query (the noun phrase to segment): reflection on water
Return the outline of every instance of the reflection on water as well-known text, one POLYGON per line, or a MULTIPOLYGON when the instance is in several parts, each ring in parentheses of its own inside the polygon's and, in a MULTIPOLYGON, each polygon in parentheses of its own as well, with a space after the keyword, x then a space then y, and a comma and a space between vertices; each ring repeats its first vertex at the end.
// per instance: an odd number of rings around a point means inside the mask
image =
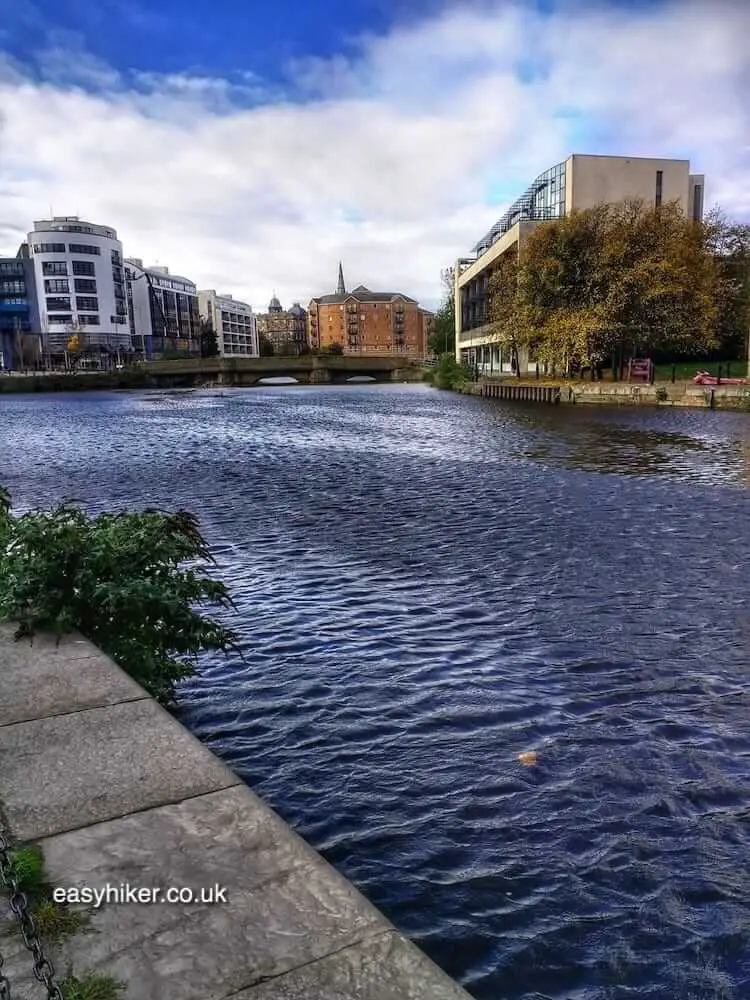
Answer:
MULTIPOLYGON (((692 481, 730 484, 743 482, 742 458, 750 445, 750 422, 744 414, 693 412, 626 410, 568 410, 561 415, 559 408, 517 407, 515 417, 518 424, 535 437, 521 442, 517 454, 552 466, 626 475, 664 475, 692 481)), ((506 425, 509 418, 509 405, 505 403, 499 419, 506 425)))
POLYGON ((225 579, 236 596, 244 659, 206 658, 203 675, 183 686, 181 713, 188 725, 480 1000, 743 1000, 750 995, 750 879, 748 615, 750 528, 750 416, 722 412, 535 406, 444 394, 419 386, 353 386, 0 398, 2 477, 21 507, 77 495, 95 510, 121 505, 183 505, 199 512, 225 579), (538 763, 524 767, 518 757, 535 750, 538 763))

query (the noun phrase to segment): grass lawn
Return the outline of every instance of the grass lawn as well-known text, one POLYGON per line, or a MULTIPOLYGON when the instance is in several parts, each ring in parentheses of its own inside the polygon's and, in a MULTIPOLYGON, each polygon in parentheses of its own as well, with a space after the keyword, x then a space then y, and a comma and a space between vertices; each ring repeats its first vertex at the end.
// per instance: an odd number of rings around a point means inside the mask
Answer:
MULTIPOLYGON (((736 359, 732 360, 716 361, 709 362, 705 360, 699 359, 692 361, 675 363, 675 380, 680 381, 691 380, 698 371, 705 371, 717 377, 720 366, 722 377, 745 377, 747 373, 747 362, 736 359)), ((671 381, 672 375, 672 364, 661 364, 655 366, 655 381, 671 381)))

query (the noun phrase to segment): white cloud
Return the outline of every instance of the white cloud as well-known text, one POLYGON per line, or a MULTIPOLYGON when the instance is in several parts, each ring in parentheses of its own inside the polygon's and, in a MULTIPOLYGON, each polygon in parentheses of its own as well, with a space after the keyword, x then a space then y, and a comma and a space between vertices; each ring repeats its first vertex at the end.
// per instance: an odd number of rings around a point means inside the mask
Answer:
POLYGON ((392 30, 388 36, 361 38, 349 55, 300 61, 290 67, 289 96, 258 79, 249 67, 229 80, 143 73, 122 78, 83 51, 77 38, 49 38, 36 77, 9 59, 0 63, 0 252, 13 253, 33 219, 47 216, 48 208, 116 226, 129 254, 160 262, 206 286, 228 291, 264 309, 274 287, 285 303, 333 290, 340 257, 349 283, 402 290, 433 306, 440 293, 439 270, 471 247, 501 212, 484 204, 487 189, 502 182, 522 189, 538 172, 574 151, 691 157, 694 169, 707 174, 707 196, 738 217, 750 219, 750 76, 746 40, 750 35, 750 7, 737 3, 694 4, 682 1, 654 13, 568 5, 548 18, 504 3, 452 9, 392 30))

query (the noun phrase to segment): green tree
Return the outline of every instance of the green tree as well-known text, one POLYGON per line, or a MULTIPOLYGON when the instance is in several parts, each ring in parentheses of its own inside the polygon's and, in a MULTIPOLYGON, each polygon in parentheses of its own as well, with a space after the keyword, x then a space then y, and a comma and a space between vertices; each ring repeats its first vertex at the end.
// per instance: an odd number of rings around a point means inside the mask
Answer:
POLYGON ((161 360, 176 360, 189 359, 193 356, 190 351, 169 346, 165 348, 161 355, 161 360))
POLYGON ((719 343, 718 351, 722 358, 750 358, 750 241, 750 224, 733 223, 727 219, 721 211, 715 209, 707 219, 712 249, 718 266, 721 286, 721 295, 717 335, 719 343))
POLYGON ((687 219, 675 201, 654 209, 634 200, 614 208, 602 247, 603 285, 599 300, 605 308, 610 345, 623 346, 630 353, 702 354, 716 346, 721 291, 718 267, 710 245, 711 233, 704 224, 687 219))
POLYGON ((636 200, 616 205, 603 205, 534 227, 523 245, 519 261, 513 253, 502 256, 490 281, 490 317, 497 340, 516 352, 522 347, 535 350, 540 360, 565 371, 582 366, 599 365, 608 357, 620 359, 627 353, 706 352, 716 344, 723 289, 712 243, 716 236, 711 228, 686 218, 673 202, 654 209, 636 200))
POLYGON ((273 343, 265 334, 261 333, 259 336, 259 348, 260 356, 270 357, 275 355, 275 351, 273 343))
POLYGON ((452 296, 439 306, 434 316, 432 330, 428 340, 428 348, 432 354, 437 355, 455 351, 455 314, 454 299, 452 296))
POLYGON ((428 346, 431 353, 437 355, 455 351, 455 314, 454 267, 441 270, 441 281, 443 288, 443 299, 434 317, 432 331, 428 340, 428 346))
POLYGON ((321 350, 321 353, 332 355, 343 355, 344 352, 342 343, 337 342, 333 342, 321 350))
POLYGON ((200 321, 199 335, 200 333, 200 353, 202 358, 212 358, 219 356, 218 340, 217 335, 212 323, 206 319, 200 321))
POLYGON ((297 343, 291 339, 287 339, 279 345, 278 354, 281 356, 288 357, 297 356, 300 352, 297 343))
POLYGON ((205 615, 204 609, 234 607, 225 585, 207 574, 206 565, 215 564, 194 515, 183 511, 172 513, 155 510, 90 516, 68 501, 45 513, 12 514, 9 494, 0 487, 0 618, 18 623, 18 637, 48 630, 58 635, 76 630, 86 636, 164 704, 172 701, 176 682, 194 673, 196 658, 201 651, 235 649, 235 635, 218 620, 205 615))

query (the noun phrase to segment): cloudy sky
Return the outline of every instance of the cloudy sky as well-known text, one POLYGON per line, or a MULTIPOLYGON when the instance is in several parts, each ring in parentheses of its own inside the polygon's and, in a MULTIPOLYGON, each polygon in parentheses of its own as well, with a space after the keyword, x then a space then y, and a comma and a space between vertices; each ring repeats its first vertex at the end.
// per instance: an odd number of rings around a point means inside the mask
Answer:
POLYGON ((690 157, 694 171, 707 174, 707 204, 720 203, 731 215, 750 221, 750 4, 745 0, 634 2, 456 0, 149 0, 0 0, 0 254, 14 254, 33 220, 68 213, 116 227, 127 253, 264 307, 275 289, 285 305, 333 290, 340 258, 349 285, 403 291, 434 307, 440 298, 440 269, 467 252, 536 174, 573 152, 690 157))

